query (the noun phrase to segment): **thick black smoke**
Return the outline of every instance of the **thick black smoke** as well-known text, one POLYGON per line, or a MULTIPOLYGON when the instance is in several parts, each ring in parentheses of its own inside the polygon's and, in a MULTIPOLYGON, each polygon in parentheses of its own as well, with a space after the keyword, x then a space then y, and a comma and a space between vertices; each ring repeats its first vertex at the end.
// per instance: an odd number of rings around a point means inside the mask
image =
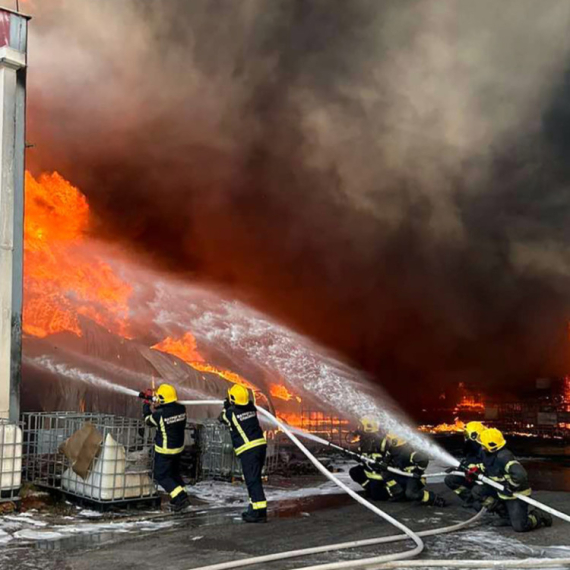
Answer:
POLYGON ((372 373, 411 407, 439 393, 441 386, 459 381, 478 381, 490 386, 521 386, 538 375, 563 374, 567 368, 566 324, 570 300, 569 211, 570 82, 568 78, 570 6, 565 0, 486 0, 468 4, 435 0, 384 2, 373 0, 53 0, 32 5, 29 140, 37 146, 28 156, 33 171, 57 169, 86 193, 99 219, 92 232, 117 242, 167 269, 188 277, 226 284, 243 298, 336 349, 372 373))

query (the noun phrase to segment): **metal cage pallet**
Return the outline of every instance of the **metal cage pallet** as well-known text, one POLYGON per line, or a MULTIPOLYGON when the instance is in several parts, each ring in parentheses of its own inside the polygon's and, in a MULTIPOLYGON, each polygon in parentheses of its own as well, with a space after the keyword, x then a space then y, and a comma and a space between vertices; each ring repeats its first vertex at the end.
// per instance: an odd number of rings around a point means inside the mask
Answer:
POLYGON ((24 458, 23 473, 25 480, 41 487, 55 489, 73 497, 96 504, 122 503, 136 501, 155 501, 157 496, 156 487, 152 481, 153 435, 150 429, 140 420, 106 414, 66 412, 23 413, 24 439, 24 458), (92 462, 86 477, 82 478, 73 471, 70 461, 60 450, 62 444, 89 422, 102 437, 99 450, 92 462))
POLYGON ((0 502, 19 500, 18 494, 21 486, 22 474, 22 429, 18 424, 12 423, 4 419, 0 419, 0 502))
MULTIPOLYGON (((215 420, 206 420, 199 426, 198 435, 198 442, 200 453, 198 477, 203 480, 211 479, 224 480, 229 480, 242 477, 242 471, 240 462, 236 456, 232 444, 229 429, 215 420)), ((279 459, 279 447, 276 440, 268 439, 267 457, 264 469, 264 475, 269 475, 276 469, 279 459)))

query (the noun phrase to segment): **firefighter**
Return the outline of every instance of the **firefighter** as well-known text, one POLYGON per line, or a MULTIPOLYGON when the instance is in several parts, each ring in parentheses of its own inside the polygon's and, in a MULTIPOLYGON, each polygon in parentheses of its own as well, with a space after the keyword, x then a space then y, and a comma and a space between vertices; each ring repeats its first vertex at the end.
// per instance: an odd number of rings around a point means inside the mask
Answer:
POLYGON ((349 474, 352 479, 364 488, 367 496, 374 500, 386 500, 390 498, 385 485, 385 470, 382 469, 383 465, 382 443, 383 439, 380 434, 379 424, 376 420, 366 417, 361 419, 359 428, 356 432, 360 438, 358 452, 365 458, 378 463, 378 468, 372 468, 366 461, 350 469, 349 474))
POLYGON ((425 478, 422 477, 429 463, 429 458, 426 454, 416 450, 404 439, 394 434, 389 433, 383 441, 382 450, 384 454, 384 460, 389 466, 414 475, 410 477, 386 472, 386 488, 391 500, 396 501, 415 501, 423 505, 441 507, 446 505, 445 500, 431 491, 425 489, 426 483, 425 478))
POLYGON ((267 503, 262 484, 262 472, 266 458, 267 446, 266 440, 258 419, 254 399, 245 387, 235 384, 229 388, 227 398, 224 403, 224 408, 219 420, 230 428, 232 442, 235 452, 241 463, 244 478, 247 488, 250 502, 248 510, 242 513, 242 519, 248 523, 261 523, 267 521, 267 503))
MULTIPOLYGON (((448 472, 459 470, 474 474, 481 466, 483 451, 479 439, 480 435, 486 428, 481 422, 475 421, 467 423, 464 429, 464 435, 463 458, 458 468, 451 468, 447 470, 448 472)), ((465 476, 449 474, 445 478, 444 483, 459 496, 465 507, 469 507, 473 505, 474 499, 472 492, 475 485, 475 478, 469 475, 465 476)))
POLYGON ((189 500, 181 474, 181 456, 184 449, 185 432, 187 416, 185 407, 177 402, 178 397, 175 388, 168 384, 161 384, 156 391, 153 399, 152 390, 148 393, 143 405, 143 414, 145 423, 156 428, 154 466, 154 479, 170 495, 170 508, 174 511, 179 511, 188 506, 189 500))
POLYGON ((513 496, 514 492, 530 497, 531 491, 526 470, 516 459, 512 452, 506 448, 506 442, 504 436, 498 429, 493 428, 484 430, 479 437, 483 449, 482 460, 482 473, 489 478, 505 486, 505 491, 499 491, 487 485, 477 486, 473 491, 478 506, 486 507, 489 511, 499 514, 506 524, 510 524, 515 532, 526 532, 544 526, 549 528, 552 524, 552 518, 549 514, 537 509, 529 510, 529 505, 513 496))

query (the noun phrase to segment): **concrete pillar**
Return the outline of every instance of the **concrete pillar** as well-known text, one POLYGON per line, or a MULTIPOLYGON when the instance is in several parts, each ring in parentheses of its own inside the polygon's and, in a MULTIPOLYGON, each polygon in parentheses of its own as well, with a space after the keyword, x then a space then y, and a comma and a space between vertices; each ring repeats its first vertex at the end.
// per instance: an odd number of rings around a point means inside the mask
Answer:
POLYGON ((9 418, 14 422, 19 416, 19 395, 21 372, 22 295, 23 289, 23 233, 24 187, 25 117, 25 81, 27 46, 27 17, 4 9, 0 9, 0 417, 9 418))

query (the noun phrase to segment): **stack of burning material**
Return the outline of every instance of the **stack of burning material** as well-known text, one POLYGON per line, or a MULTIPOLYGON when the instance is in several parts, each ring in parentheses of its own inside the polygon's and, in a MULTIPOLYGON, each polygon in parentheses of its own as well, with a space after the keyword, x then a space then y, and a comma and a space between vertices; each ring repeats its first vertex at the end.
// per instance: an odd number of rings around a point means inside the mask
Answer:
POLYGON ((97 503, 106 503, 147 500, 156 500, 156 489, 152 481, 153 439, 150 429, 140 420, 111 415, 91 413, 59 412, 48 413, 24 413, 25 466, 24 471, 26 479, 38 486, 60 490, 69 495, 97 503))
POLYGON ((21 485, 22 473, 22 431, 19 426, 2 419, 0 422, 0 501, 12 500, 16 499, 21 485))

